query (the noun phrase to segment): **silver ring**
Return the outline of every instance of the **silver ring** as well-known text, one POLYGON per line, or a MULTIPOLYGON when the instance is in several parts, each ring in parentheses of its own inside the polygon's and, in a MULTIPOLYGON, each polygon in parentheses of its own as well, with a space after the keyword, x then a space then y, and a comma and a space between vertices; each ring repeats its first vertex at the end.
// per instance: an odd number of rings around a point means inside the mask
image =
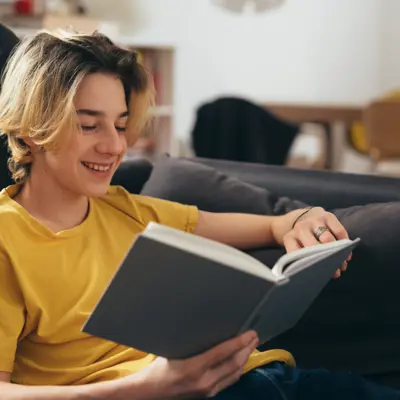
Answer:
POLYGON ((321 236, 325 231, 329 231, 329 229, 325 226, 319 226, 319 227, 315 229, 314 233, 314 237, 315 236, 317 240, 319 240, 321 236))

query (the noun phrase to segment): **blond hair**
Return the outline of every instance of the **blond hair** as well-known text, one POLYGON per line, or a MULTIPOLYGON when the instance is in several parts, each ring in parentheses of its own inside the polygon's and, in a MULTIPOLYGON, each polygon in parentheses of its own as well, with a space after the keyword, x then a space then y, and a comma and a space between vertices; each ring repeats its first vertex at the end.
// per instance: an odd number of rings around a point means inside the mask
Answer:
POLYGON ((151 78, 149 74, 138 61, 136 53, 116 46, 110 39, 100 33, 88 34, 80 34, 65 32, 48 32, 44 31, 22 41, 9 61, 4 73, 0 96, 0 133, 7 135, 10 152, 9 167, 15 182, 22 182, 27 179, 33 159, 31 150, 23 139, 28 137, 36 144, 46 149, 54 149, 69 137, 65 133, 76 129, 77 119, 73 101, 79 85, 84 77, 91 73, 102 72, 116 75, 123 83, 129 115, 126 133, 128 145, 133 145, 139 134, 148 124, 149 107, 154 103, 154 92, 151 78))

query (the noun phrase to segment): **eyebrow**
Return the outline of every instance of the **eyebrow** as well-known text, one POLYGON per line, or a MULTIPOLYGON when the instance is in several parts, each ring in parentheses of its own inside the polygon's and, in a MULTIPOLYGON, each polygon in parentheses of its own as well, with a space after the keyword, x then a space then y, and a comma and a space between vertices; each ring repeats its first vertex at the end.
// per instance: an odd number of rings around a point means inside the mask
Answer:
MULTIPOLYGON (((102 111, 89 109, 79 109, 78 111, 77 109, 77 114, 80 115, 99 116, 104 117, 105 115, 106 114, 102 111)), ((128 111, 125 111, 118 115, 119 120, 120 119, 123 118, 128 117, 129 113, 128 111)))

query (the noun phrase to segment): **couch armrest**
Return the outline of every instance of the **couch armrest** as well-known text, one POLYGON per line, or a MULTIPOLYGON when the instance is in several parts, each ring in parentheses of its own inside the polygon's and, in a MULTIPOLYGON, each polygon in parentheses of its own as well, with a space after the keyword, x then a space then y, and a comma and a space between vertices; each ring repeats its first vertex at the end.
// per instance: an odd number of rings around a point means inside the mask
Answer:
POLYGON ((300 200, 311 205, 318 205, 328 209, 341 208, 372 203, 383 202, 400 201, 400 179, 387 177, 314 170, 305 170, 286 167, 258 164, 240 163, 232 161, 218 160, 199 158, 192 158, 191 161, 195 161, 215 168, 222 172, 236 177, 247 182, 267 189, 279 196, 286 196, 292 199, 300 200))

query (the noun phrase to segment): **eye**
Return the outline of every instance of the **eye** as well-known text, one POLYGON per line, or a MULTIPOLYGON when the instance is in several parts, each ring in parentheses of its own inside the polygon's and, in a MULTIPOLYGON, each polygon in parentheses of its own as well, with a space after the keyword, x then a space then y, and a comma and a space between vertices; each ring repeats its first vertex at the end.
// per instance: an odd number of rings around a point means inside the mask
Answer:
POLYGON ((94 126, 86 126, 82 125, 81 128, 82 130, 88 132, 93 131, 98 127, 94 126))
POLYGON ((126 131, 126 127, 116 127, 117 131, 121 133, 125 133, 126 131))

